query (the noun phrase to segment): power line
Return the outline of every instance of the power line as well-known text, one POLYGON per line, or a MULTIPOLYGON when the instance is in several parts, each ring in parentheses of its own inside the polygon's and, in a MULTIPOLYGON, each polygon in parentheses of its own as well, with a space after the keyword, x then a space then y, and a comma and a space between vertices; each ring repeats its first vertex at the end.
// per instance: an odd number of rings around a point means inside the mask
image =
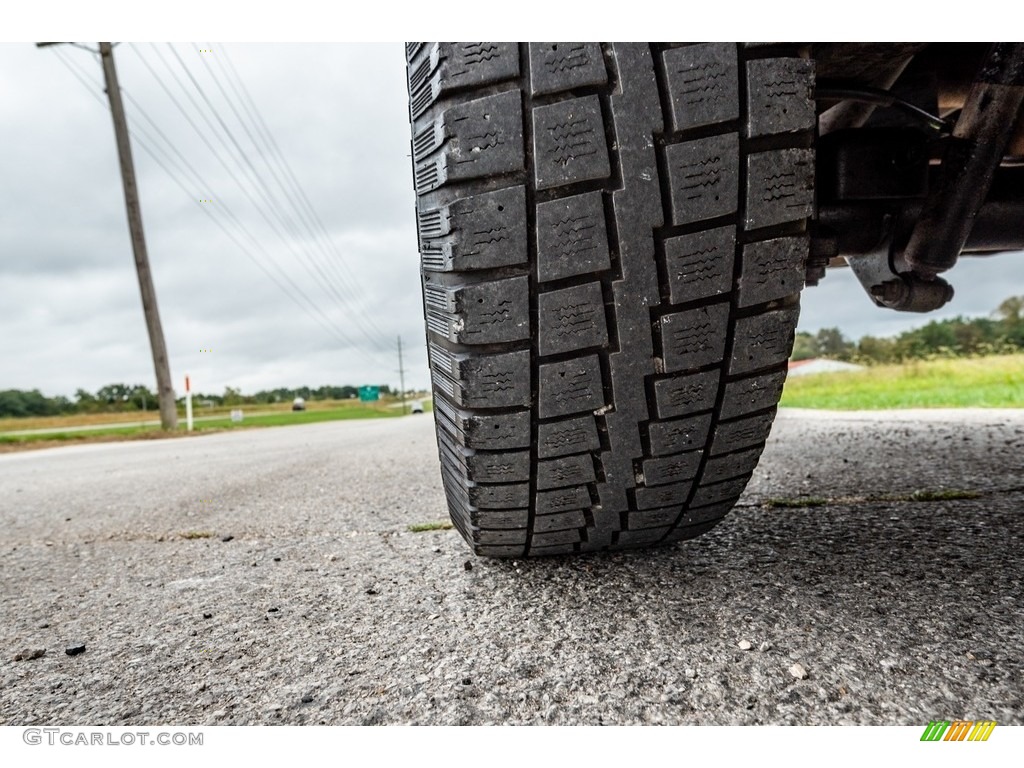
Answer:
MULTIPOLYGON (((208 62, 208 57, 200 57, 208 74, 261 159, 272 175, 289 203, 316 245, 330 262, 330 257, 318 234, 303 218, 301 210, 275 170, 239 112, 234 103, 208 62)), ((294 237, 303 238, 303 234, 285 205, 281 204, 271 187, 258 172, 228 127, 227 122, 216 113, 216 109, 204 92, 200 89, 202 95, 235 146, 269 196, 274 199, 275 209, 279 211, 286 227, 294 237)), ((359 299, 343 279, 339 284, 345 287, 344 298, 336 277, 329 276, 313 254, 303 252, 307 262, 324 282, 325 286, 342 305, 359 299)), ((365 321, 359 313, 353 313, 353 321, 370 341, 381 347, 387 346, 378 328, 375 332, 369 326, 369 317, 365 321)), ((180 64, 198 88, 198 82, 188 71, 184 62, 173 47, 171 48, 180 64)))
MULTIPOLYGON (((173 46, 168 45, 171 52, 221 128, 230 145, 213 124, 157 48, 153 46, 158 56, 199 113, 231 157, 245 173, 247 168, 257 185, 256 190, 285 229, 290 231, 294 239, 303 239, 293 222, 282 213, 283 208, 274 197, 272 192, 253 164, 203 88, 173 46), (231 150, 232 144, 238 156, 231 150)), ((312 259, 300 247, 297 251, 294 240, 283 234, 251 196, 239 180, 216 153, 219 160, 275 233, 308 269, 312 269, 322 286, 343 307, 347 302, 338 292, 335 286, 312 259)), ((353 322, 379 352, 384 345, 361 325, 359 315, 355 313, 353 322)))
MULTIPOLYGON (((226 48, 222 46, 217 49, 223 51, 224 59, 231 70, 242 91, 245 95, 257 120, 257 126, 263 130, 257 132, 262 134, 273 156, 277 158, 305 206, 312 220, 316 223, 330 247, 335 257, 334 265, 343 267, 349 278, 353 283, 358 284, 357 277, 349 266, 347 261, 337 250, 322 221, 298 180, 290 164, 281 151, 279 146, 245 84, 234 65, 226 48)), ((370 318, 366 318, 379 334, 383 335, 370 318)), ((220 67, 219 56, 217 62, 220 67)))
MULTIPOLYGON (((294 244, 281 231, 269 217, 267 213, 249 192, 246 184, 242 182, 216 149, 210 142, 206 134, 192 119, 188 111, 181 104, 171 91, 164 81, 137 47, 131 46, 133 50, 176 107, 203 142, 267 224, 295 254, 294 244)), ((230 150, 203 109, 194 99, 188 89, 154 44, 156 54, 184 94, 221 143, 230 154, 230 150)), ((259 242, 250 234, 249 236, 266 255, 268 259, 273 260, 259 242)), ((380 349, 373 349, 374 354, 380 353, 380 349)), ((229 207, 224 203, 224 207, 230 212, 229 207)), ((237 217, 230 215, 237 221, 237 217)), ((204 211, 209 212, 204 206, 204 211)))
MULTIPOLYGON (((280 289, 313 319, 319 323, 327 332, 338 340, 359 352, 370 362, 376 366, 380 363, 372 357, 337 328, 332 327, 330 320, 285 272, 284 276, 307 302, 308 306, 304 305, 257 259, 248 250, 204 205, 198 204, 204 212, 242 251, 280 289), (309 308, 322 316, 317 317, 309 308)), ((195 199, 194 195, 178 177, 147 143, 154 140, 137 126, 131 133, 135 141, 189 198, 195 199), (140 138, 140 134, 146 137, 146 142, 140 138)), ((93 89, 101 87, 96 81, 90 86, 87 76, 67 59, 57 50, 57 57, 61 62, 92 96, 109 110, 102 97, 93 89)), ((154 142, 154 146, 158 148, 158 143, 154 142)), ((169 157, 165 151, 164 157, 169 157)), ((252 240, 252 234, 247 232, 252 240)))

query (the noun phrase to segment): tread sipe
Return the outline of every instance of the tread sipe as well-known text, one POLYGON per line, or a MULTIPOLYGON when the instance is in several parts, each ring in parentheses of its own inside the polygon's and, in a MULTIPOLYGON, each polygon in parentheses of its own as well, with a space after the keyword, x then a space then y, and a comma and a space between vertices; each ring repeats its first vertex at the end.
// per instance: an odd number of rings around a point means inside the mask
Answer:
POLYGON ((426 325, 443 480, 452 519, 478 555, 516 557, 638 547, 691 538, 713 527, 732 508, 758 461, 775 414, 793 341, 808 245, 807 224, 813 206, 815 105, 813 64, 801 50, 772 46, 570 43, 409 43, 407 49, 413 160, 426 325))

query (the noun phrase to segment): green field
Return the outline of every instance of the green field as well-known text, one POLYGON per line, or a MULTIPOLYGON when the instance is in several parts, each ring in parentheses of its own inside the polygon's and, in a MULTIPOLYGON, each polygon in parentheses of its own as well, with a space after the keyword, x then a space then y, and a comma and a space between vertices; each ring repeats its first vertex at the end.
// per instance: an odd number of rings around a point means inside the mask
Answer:
MULTIPOLYGON (((105 442, 117 440, 157 439, 171 437, 180 437, 229 430, 314 423, 326 421, 377 418, 393 418, 402 416, 401 406, 392 401, 371 404, 355 401, 311 402, 307 411, 292 412, 289 406, 270 406, 275 410, 266 410, 267 406, 242 406, 244 417, 242 422, 232 422, 228 411, 209 416, 200 411, 195 412, 194 433, 186 433, 184 414, 179 413, 179 429, 169 434, 152 425, 139 426, 93 425, 89 424, 104 417, 97 415, 84 420, 61 417, 33 419, 22 427, 17 419, 4 419, 0 430, 0 450, 15 450, 25 448, 45 447, 72 442, 105 442), (28 428, 46 430, 29 434, 9 434, 28 428), (66 423, 81 420, 82 424, 66 423)), ((430 412, 430 403, 428 399, 422 403, 426 411, 430 412)), ((124 418, 125 414, 117 414, 118 419, 124 418)))
POLYGON ((781 403, 785 407, 845 410, 870 410, 912 408, 964 407, 1024 407, 1024 354, 985 357, 910 361, 903 364, 873 366, 861 371, 816 374, 792 377, 787 380, 781 403))

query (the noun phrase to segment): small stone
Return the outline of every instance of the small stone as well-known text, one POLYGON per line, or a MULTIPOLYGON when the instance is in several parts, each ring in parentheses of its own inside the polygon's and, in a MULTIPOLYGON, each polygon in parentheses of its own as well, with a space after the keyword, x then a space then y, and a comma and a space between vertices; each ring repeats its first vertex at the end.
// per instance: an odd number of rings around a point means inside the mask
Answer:
POLYGON ((462 680, 462 684, 466 686, 468 686, 472 684, 472 679, 467 677, 462 680))
POLYGON ((335 554, 331 554, 327 556, 327 560, 330 562, 335 562, 338 558, 339 557, 335 554))
POLYGON ((234 536, 229 534, 222 537, 221 540, 223 542, 229 542, 233 540, 234 536))
POLYGON ((697 674, 695 670, 691 668, 684 669, 684 676, 689 679, 694 679, 697 674))
POLYGON ((206 619, 210 619, 214 616, 213 615, 212 613, 206 612, 207 613, 203 613, 203 618, 206 619))
POLYGON ((37 659, 42 657, 46 654, 46 649, 26 649, 13 656, 13 661, 24 661, 37 659))
POLYGON ((45 622, 42 623, 37 626, 41 629, 46 629, 50 627, 49 623, 45 622))
POLYGON ((752 644, 747 640, 742 640, 738 642, 738 647, 742 650, 746 651, 751 650, 752 644))
POLYGON ((471 561, 468 560, 464 562, 464 569, 467 571, 472 571, 473 567, 473 565, 471 561))
POLYGON ((763 641, 759 646, 759 650, 763 652, 770 650, 772 647, 771 643, 767 641, 763 641))
POLYGON ((789 668, 789 672, 796 678, 802 680, 807 678, 809 673, 807 671, 800 663, 795 663, 789 668))
POLYGON ((65 652, 68 656, 73 656, 78 655, 85 652, 86 648, 86 644, 74 644, 66 647, 65 652))
POLYGON ((311 694, 306 694, 301 697, 301 703, 305 704, 312 703, 314 699, 311 694))
POLYGON ((374 595, 378 594, 377 590, 371 587, 365 590, 365 594, 370 595, 374 595))

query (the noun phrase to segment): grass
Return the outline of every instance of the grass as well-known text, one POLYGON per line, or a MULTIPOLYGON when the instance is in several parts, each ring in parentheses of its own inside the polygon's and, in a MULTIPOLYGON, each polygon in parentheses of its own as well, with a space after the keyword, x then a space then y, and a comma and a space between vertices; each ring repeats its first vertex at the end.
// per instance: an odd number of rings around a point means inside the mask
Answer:
MULTIPOLYGON (((234 429, 305 424, 327 421, 374 418, 393 418, 402 416, 402 410, 389 400, 376 403, 363 403, 355 400, 309 402, 306 411, 292 412, 289 404, 242 406, 244 417, 242 422, 230 421, 230 408, 214 409, 212 414, 205 409, 195 411, 194 433, 185 432, 183 414, 179 414, 179 430, 166 433, 154 425, 117 426, 118 423, 142 421, 145 414, 86 414, 71 416, 0 420, 0 452, 30 448, 50 447, 71 442, 84 443, 187 437, 234 429), (28 434, 9 434, 20 430, 68 428, 68 431, 43 432, 28 434)), ((430 400, 424 402, 425 411, 430 411, 430 400)))
POLYGON ((453 524, 449 521, 436 521, 409 525, 407 529, 411 532, 416 533, 441 530, 448 530, 453 528, 453 524))
POLYGON ((180 534, 182 538, 188 540, 213 538, 214 534, 212 532, 204 531, 188 531, 180 534))
POLYGON ((862 410, 952 407, 1024 407, 1024 353, 988 357, 911 361, 903 364, 874 366, 861 371, 828 373, 791 377, 786 382, 781 405, 786 407, 843 410, 862 410))

